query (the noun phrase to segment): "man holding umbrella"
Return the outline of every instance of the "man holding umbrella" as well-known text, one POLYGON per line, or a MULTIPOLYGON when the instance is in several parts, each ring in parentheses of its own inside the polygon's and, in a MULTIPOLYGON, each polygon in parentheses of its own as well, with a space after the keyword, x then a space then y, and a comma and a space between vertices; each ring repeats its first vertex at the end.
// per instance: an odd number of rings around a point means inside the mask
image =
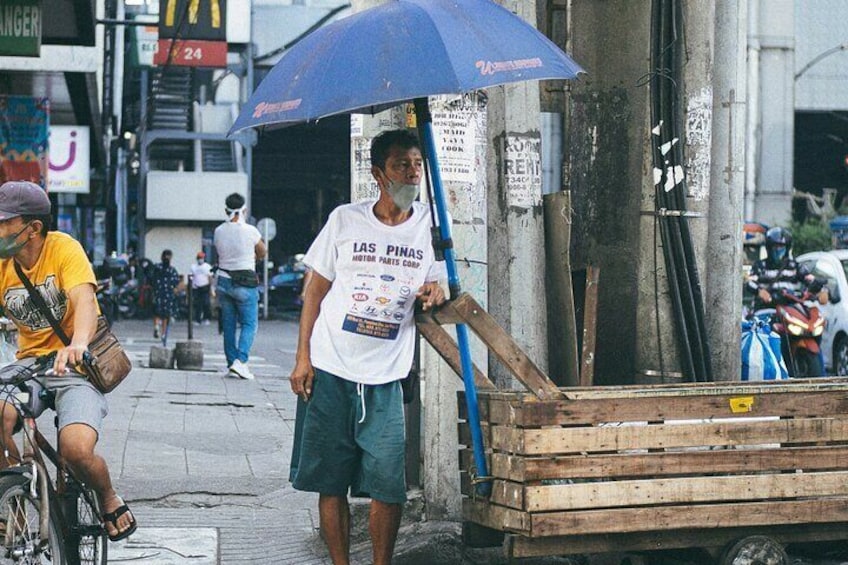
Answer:
POLYGON ((430 239, 431 224, 426 206, 416 201, 424 165, 417 137, 406 130, 394 130, 377 135, 371 145, 372 173, 380 188, 379 200, 337 207, 303 259, 314 274, 306 290, 302 309, 296 364, 290 378, 292 391, 307 401, 299 447, 294 450, 292 466, 298 468, 293 484, 296 489, 319 493, 320 525, 334 564, 348 564, 350 517, 347 493, 371 497, 370 530, 375 565, 390 564, 406 496, 404 453, 405 444, 404 417, 400 382, 411 369, 415 345, 414 306, 417 300, 425 310, 444 302, 445 295, 438 281, 444 278, 443 263, 436 262, 430 239))

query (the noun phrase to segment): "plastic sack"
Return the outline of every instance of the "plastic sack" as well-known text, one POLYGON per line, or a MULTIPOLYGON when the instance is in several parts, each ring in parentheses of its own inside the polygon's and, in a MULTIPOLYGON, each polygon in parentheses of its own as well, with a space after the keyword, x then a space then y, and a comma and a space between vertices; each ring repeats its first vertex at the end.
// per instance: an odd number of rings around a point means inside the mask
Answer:
POLYGON ((772 331, 769 324, 761 320, 756 319, 752 321, 746 321, 742 323, 741 351, 742 355, 742 381, 784 380, 789 378, 788 371, 781 352, 781 339, 778 333, 772 331))

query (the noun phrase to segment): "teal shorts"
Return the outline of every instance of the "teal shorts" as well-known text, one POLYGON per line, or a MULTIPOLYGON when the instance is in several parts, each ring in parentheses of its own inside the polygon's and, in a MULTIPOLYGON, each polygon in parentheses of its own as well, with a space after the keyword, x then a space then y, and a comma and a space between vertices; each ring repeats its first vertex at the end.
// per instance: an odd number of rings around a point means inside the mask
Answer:
POLYGON ((303 411, 303 427, 298 450, 295 445, 291 467, 296 470, 293 482, 294 489, 334 496, 364 496, 386 503, 403 504, 406 500, 405 463, 405 424, 400 380, 380 385, 361 385, 340 378, 316 368, 312 394, 303 411))

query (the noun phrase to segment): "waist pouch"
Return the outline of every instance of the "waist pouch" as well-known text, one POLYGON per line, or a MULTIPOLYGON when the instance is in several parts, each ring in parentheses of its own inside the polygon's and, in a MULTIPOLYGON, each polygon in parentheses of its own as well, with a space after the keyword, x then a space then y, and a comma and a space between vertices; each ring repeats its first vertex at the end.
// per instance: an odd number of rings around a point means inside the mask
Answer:
POLYGON ((251 270, 233 270, 229 271, 224 271, 229 274, 233 284, 244 287, 253 288, 258 286, 259 282, 256 272, 251 270))

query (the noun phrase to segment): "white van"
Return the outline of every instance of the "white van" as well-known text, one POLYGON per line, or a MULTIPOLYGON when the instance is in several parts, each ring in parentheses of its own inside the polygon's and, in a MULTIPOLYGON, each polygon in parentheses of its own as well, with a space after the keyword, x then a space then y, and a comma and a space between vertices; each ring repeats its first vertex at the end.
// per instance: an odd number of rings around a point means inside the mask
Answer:
POLYGON ((846 280, 846 269, 848 269, 848 249, 805 253, 796 258, 797 262, 806 266, 814 276, 827 281, 829 300, 827 304, 818 306, 825 318, 826 324, 821 343, 826 373, 830 375, 848 376, 848 280, 846 280))

